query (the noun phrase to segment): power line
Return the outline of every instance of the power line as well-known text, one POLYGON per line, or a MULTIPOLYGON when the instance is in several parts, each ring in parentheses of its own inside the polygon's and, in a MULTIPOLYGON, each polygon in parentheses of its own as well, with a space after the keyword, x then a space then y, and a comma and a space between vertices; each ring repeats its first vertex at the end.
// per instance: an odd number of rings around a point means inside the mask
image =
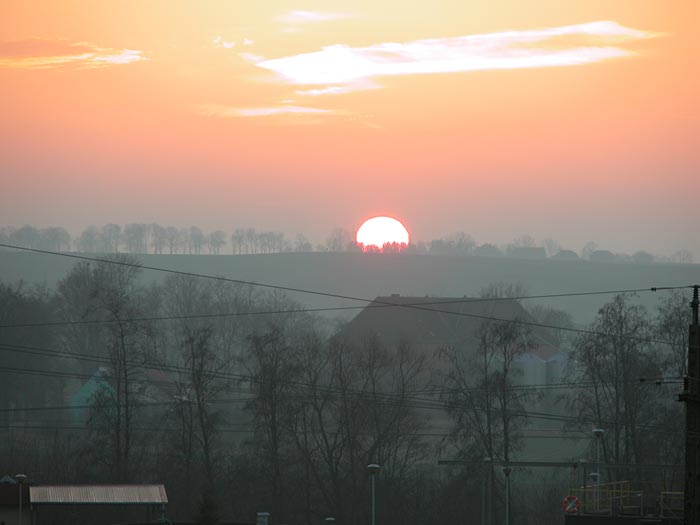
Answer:
MULTIPOLYGON (((140 317, 118 319, 105 319, 75 320, 23 323, 0 324, 0 329, 7 328, 27 328, 61 326, 111 324, 129 322, 148 322, 195 319, 221 318, 251 316, 317 313, 331 311, 337 311, 394 307, 411 307, 503 301, 510 301, 585 296, 611 294, 627 294, 687 288, 683 287, 673 287, 612 290, 548 294, 508 297, 486 298, 468 298, 449 300, 425 301, 406 303, 391 303, 379 301, 378 304, 309 308, 298 308, 279 310, 268 310, 198 314, 140 317)), ((431 308, 430 311, 455 314, 460 312, 435 310, 431 308)), ((360 298, 356 299, 372 303, 378 301, 360 298)), ((566 331, 567 327, 558 327, 558 328, 566 331)))
MULTIPOLYGON (((14 345, 0 342, 0 351, 6 351, 58 358, 70 359, 107 364, 111 364, 110 358, 93 356, 87 354, 21 345, 14 345)), ((586 381, 512 385, 508 387, 509 391, 521 390, 528 391, 534 391, 579 388, 588 388, 596 385, 596 381, 586 381)), ((41 370, 22 368, 0 367, 0 370, 28 374, 65 376, 89 379, 93 375, 61 371, 41 370)), ((134 361, 127 361, 126 365, 140 368, 165 372, 186 373, 192 371, 185 367, 173 365, 142 363, 134 361)), ((683 378, 674 376, 661 377, 641 378, 635 381, 628 381, 624 384, 633 384, 640 383, 657 385, 679 383, 683 378)), ((260 382, 255 376, 218 371, 208 375, 212 378, 242 380, 254 382, 260 382)), ((433 387, 416 391, 408 391, 407 394, 447 394, 466 390, 433 387)), ((151 380, 150 381, 134 379, 136 383, 158 384, 158 383, 171 385, 171 382, 151 380)), ((295 386, 308 386, 308 384, 284 380, 279 382, 295 386)), ((490 389, 482 388, 468 388, 467 392, 485 392, 490 389)))
MULTIPOLYGON (((75 254, 30 248, 0 243, 0 247, 9 248, 45 254, 116 265, 140 269, 144 269, 186 276, 260 287, 289 292, 301 293, 374 304, 385 307, 398 307, 478 319, 503 322, 591 335, 601 335, 607 337, 618 337, 611 334, 589 330, 572 328, 527 321, 518 319, 508 319, 456 311, 425 307, 426 303, 399 303, 377 300, 319 291, 243 280, 151 266, 105 258, 92 257, 75 254)), ((687 286, 653 287, 636 289, 576 292, 560 294, 548 294, 537 296, 463 299, 454 301, 459 303, 501 301, 524 299, 563 297, 610 294, 653 292, 664 290, 686 289, 691 287, 687 286)), ((667 344, 671 342, 647 338, 637 338, 629 335, 627 339, 650 343, 667 344)), ((429 304, 447 304, 449 301, 437 301, 429 304)), ((188 318, 188 316, 174 316, 173 318, 181 319, 188 318)), ((285 313, 284 311, 273 311, 266 314, 285 313)), ((342 307, 334 307, 327 310, 336 310, 342 307)), ((323 311, 327 309, 319 308, 314 311, 323 311)), ((294 310, 296 314, 305 310, 294 310)), ((358 306, 352 308, 364 308, 367 306, 358 306)), ((236 315, 254 315, 248 314, 236 313, 236 315)), ((213 314, 220 317, 225 314, 213 314)), ((0 324, 0 328, 7 327, 0 324)), ((38 323, 31 326, 40 326, 38 323)), ((350 309, 345 307, 341 309, 350 309)))
MULTIPOLYGON (((466 406, 464 402, 447 401, 431 398, 424 398, 396 393, 367 392, 352 390, 342 390, 332 387, 320 386, 319 389, 322 395, 338 399, 342 396, 364 396, 376 404, 396 407, 443 411, 456 408, 460 409, 466 406)), ((519 417, 527 419, 539 419, 557 421, 568 423, 584 423, 614 425, 613 421, 594 418, 583 418, 579 416, 570 416, 524 410, 508 410, 507 413, 512 417, 519 417)), ((44 371, 32 369, 26 369, 25 373, 54 376, 62 374, 51 371, 44 371)), ((637 428, 658 432, 662 432, 664 428, 651 425, 637 425, 637 428)), ((308 396, 303 393, 286 393, 286 398, 306 400, 308 396)), ((215 403, 254 401, 255 397, 232 400, 214 400, 215 403)), ((133 404, 137 407, 142 406, 169 404, 168 402, 142 402, 133 404)), ((69 410, 87 407, 55 406, 47 408, 49 410, 69 410)), ((292 382, 296 386, 301 386, 307 388, 319 386, 307 383, 292 382)), ((5 409, 0 412, 21 412, 28 409, 16 408, 14 409, 5 409)), ((32 407, 32 411, 41 411, 42 407, 32 407)), ((475 408, 479 412, 485 412, 484 408, 475 408)), ((283 381, 281 383, 292 383, 283 381)), ((21 369, 14 369, 21 372, 21 369)))

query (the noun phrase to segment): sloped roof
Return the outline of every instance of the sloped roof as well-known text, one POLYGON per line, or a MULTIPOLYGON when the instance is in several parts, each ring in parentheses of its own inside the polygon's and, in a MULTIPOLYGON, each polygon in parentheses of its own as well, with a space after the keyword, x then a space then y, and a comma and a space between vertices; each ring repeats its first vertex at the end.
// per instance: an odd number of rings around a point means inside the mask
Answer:
POLYGON ((30 503, 35 504, 164 504, 168 502, 166 491, 163 485, 56 485, 50 486, 30 486, 30 503))
MULTIPOLYGON (((537 322, 516 300, 504 299, 490 300, 462 298, 408 297, 394 295, 389 297, 378 297, 346 325, 338 337, 348 342, 359 342, 374 333, 387 344, 394 345, 402 341, 406 341, 419 350, 433 350, 449 344, 456 344, 469 346, 478 344, 478 330, 481 323, 490 318, 513 320, 517 319, 527 322, 537 322), (398 306, 386 306, 387 302, 398 306)), ((547 360, 558 351, 547 330, 533 326, 532 330, 537 346, 530 352, 543 360, 547 360)))

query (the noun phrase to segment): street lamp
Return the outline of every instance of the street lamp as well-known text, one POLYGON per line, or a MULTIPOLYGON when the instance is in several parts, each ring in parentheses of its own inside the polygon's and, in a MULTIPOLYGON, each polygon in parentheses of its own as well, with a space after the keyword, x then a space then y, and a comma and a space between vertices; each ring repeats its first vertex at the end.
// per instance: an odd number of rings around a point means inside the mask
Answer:
POLYGON ((490 523, 490 493, 491 487, 492 457, 484 457, 482 461, 484 464, 488 465, 488 472, 484 477, 482 483, 482 500, 481 523, 482 525, 486 525, 490 523))
POLYGON ((372 463, 372 464, 367 465, 367 470, 369 471, 371 478, 371 497, 372 517, 371 524, 375 525, 376 508, 375 505, 375 478, 380 469, 381 468, 379 464, 372 463))
POLYGON ((505 508, 505 524, 508 525, 510 524, 510 511, 509 507, 510 491, 510 479, 509 477, 512 471, 511 467, 505 465, 502 470, 506 478, 505 508))
POLYGON ((18 525, 22 525, 22 489, 23 483, 28 477, 24 474, 16 474, 15 477, 19 485, 19 496, 18 525))
POLYGON ((582 467, 583 475, 583 488, 582 499, 581 512, 585 513, 586 509, 587 491, 587 461, 584 459, 579 459, 579 463, 582 467))
POLYGON ((592 432, 596 439, 596 456, 597 470, 596 483, 595 490, 596 510, 599 510, 600 490, 599 484, 600 482, 600 442, 605 430, 601 428, 593 428, 592 432))

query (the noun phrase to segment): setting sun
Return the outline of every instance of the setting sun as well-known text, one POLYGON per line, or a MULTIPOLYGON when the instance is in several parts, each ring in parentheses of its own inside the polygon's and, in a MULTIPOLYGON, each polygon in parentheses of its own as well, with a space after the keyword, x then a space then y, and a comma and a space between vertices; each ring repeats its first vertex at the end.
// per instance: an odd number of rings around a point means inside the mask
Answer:
POLYGON ((399 221, 393 218, 384 216, 380 216, 367 219, 356 232, 356 241, 358 245, 362 247, 363 251, 383 251, 387 245, 399 250, 407 246, 409 242, 409 233, 403 224, 399 221))

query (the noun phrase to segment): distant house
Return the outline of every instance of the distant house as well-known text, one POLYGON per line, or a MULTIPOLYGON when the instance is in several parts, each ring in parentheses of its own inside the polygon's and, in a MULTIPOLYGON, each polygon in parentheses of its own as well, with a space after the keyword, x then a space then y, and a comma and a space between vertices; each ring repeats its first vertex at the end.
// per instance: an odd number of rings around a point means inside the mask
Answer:
MULTIPOLYGON (((481 323, 490 318, 522 321, 535 323, 535 319, 516 301, 506 299, 490 300, 462 298, 410 297, 394 295, 388 297, 378 297, 348 323, 337 337, 344 342, 353 345, 363 344, 369 337, 375 336, 388 347, 395 347, 402 342, 406 342, 414 349, 432 358, 439 349, 449 345, 459 347, 466 352, 476 352, 479 343, 478 334, 481 323), (377 307, 391 302, 397 307, 377 307)), ((520 358, 522 375, 518 380, 524 384, 545 384, 548 377, 559 377, 555 370, 563 361, 557 360, 548 365, 560 352, 547 329, 533 326, 532 333, 536 346, 520 358)))
POLYGON ((107 368, 101 367, 96 370, 94 374, 73 393, 69 395, 68 404, 71 408, 70 415, 72 422, 78 424, 82 425, 86 424, 90 416, 90 410, 89 406, 95 401, 97 395, 102 392, 109 393, 115 393, 109 381, 109 376, 107 368))
MULTIPOLYGON (((67 394, 67 402, 71 409, 70 414, 71 422, 75 424, 84 425, 90 420, 90 407, 96 400, 99 394, 105 394, 109 397, 114 395, 115 391, 108 368, 100 367, 95 372, 86 382, 67 394)), ((172 401, 177 392, 175 379, 169 373, 156 369, 141 367, 132 370, 132 378, 134 385, 134 392, 138 394, 139 399, 147 399, 151 404, 144 409, 146 416, 151 408, 155 414, 159 411, 156 407, 158 402, 165 402, 172 401)))
POLYGON ((499 248, 494 245, 486 243, 475 248, 473 253, 475 256, 488 257, 502 257, 504 254, 499 248))
POLYGON ((590 260, 598 262, 611 262, 615 261, 615 255, 611 252, 607 250, 595 250, 590 255, 590 260))
POLYGON ((538 260, 542 260, 546 259, 546 250, 542 247, 513 247, 509 250, 508 254, 510 257, 519 259, 538 260))
MULTIPOLYGON (((374 337, 389 349, 396 348, 403 342, 426 357, 430 371, 438 374, 434 377, 439 380, 440 371, 450 364, 445 360, 439 359, 439 349, 450 346, 459 352, 476 353, 479 347, 479 331, 482 324, 490 319, 519 320, 536 325, 536 321, 517 300, 505 299, 487 300, 462 297, 406 297, 393 295, 388 297, 378 297, 349 322, 338 335, 338 340, 348 346, 348 351, 360 347, 374 337), (392 302, 396 307, 384 306, 392 302)), ((561 411, 560 400, 561 391, 547 385, 560 385, 567 372, 568 360, 566 355, 561 352, 550 332, 545 327, 531 326, 535 346, 515 359, 513 383, 521 386, 538 385, 537 391, 542 395, 526 401, 526 409, 546 413, 557 413, 561 411)), ((526 438, 523 455, 533 454, 541 458, 538 437, 526 438)), ((555 430, 561 424, 554 419, 533 421, 534 428, 555 430)), ((449 424, 446 414, 432 412, 428 417, 445 425, 449 424)), ((552 440, 547 446, 556 448, 555 454, 559 454, 562 448, 570 450, 571 444, 565 446, 552 440)))
POLYGON ((578 260, 579 258, 578 254, 571 250, 561 250, 549 258, 555 260, 578 260))

